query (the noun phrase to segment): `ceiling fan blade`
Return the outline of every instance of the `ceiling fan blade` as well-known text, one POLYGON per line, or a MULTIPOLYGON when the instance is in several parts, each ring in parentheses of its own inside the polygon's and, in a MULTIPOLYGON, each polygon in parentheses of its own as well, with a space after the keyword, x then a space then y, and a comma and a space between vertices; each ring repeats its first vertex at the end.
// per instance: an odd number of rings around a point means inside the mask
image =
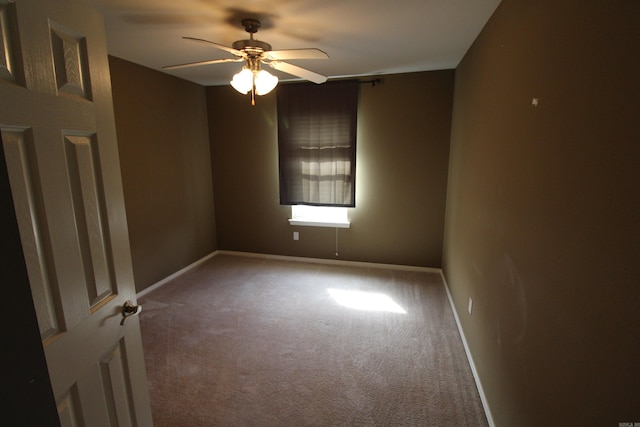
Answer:
POLYGON ((303 78, 310 81, 318 84, 323 83, 327 80, 327 77, 297 66, 284 62, 276 61, 268 63, 271 67, 277 70, 303 78))
POLYGON ((243 59, 246 55, 245 52, 236 49, 207 40, 197 38, 189 37, 184 36, 183 39, 189 40, 201 43, 203 43, 216 48, 230 53, 236 56, 243 57, 243 59))
POLYGON ((306 59, 327 59, 329 58, 328 54, 323 51, 319 49, 313 48, 308 48, 306 49, 293 49, 283 50, 269 51, 265 52, 264 56, 269 59, 274 60, 306 59))
POLYGON ((220 63, 233 62, 241 62, 245 60, 242 58, 227 58, 229 59, 224 59, 208 60, 174 65, 161 67, 166 70, 171 70, 190 67, 220 63))

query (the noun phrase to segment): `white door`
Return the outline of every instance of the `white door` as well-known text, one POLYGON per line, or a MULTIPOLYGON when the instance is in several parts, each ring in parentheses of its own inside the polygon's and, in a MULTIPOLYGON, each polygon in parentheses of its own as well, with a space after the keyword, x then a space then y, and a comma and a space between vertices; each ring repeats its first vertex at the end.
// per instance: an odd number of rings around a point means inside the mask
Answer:
POLYGON ((62 426, 152 426, 138 317, 129 316, 122 326, 124 304, 128 300, 136 304, 117 146, 104 30, 101 16, 79 0, 0 0, 0 128, 29 279, 52 385, 62 426))

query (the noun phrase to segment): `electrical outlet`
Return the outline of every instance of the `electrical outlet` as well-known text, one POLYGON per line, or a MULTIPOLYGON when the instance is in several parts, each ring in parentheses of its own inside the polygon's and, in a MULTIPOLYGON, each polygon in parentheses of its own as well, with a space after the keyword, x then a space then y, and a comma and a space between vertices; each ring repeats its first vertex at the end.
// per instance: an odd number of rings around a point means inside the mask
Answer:
POLYGON ((468 310, 469 314, 472 314, 473 302, 472 298, 469 298, 468 306, 468 310))
POLYGON ((293 233, 293 240, 297 240, 295 241, 299 240, 299 232, 295 231, 293 233))

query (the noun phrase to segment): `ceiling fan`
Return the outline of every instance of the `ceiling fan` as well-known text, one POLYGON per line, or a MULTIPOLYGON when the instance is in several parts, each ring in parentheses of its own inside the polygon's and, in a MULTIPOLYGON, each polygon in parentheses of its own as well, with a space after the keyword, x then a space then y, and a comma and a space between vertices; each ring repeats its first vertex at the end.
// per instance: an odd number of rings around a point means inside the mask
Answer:
POLYGON ((324 51, 314 48, 279 50, 272 50, 270 44, 254 39, 254 35, 262 25, 258 19, 244 19, 240 21, 250 35, 249 39, 235 41, 230 47, 199 38, 183 37, 185 39, 205 44, 232 54, 235 58, 216 59, 166 66, 162 68, 169 70, 220 63, 233 62, 245 62, 243 69, 232 78, 231 85, 241 93, 246 94, 251 90, 252 98, 252 105, 255 105, 255 95, 264 95, 274 89, 278 82, 278 78, 262 69, 262 64, 266 64, 272 68, 310 81, 318 84, 325 83, 327 77, 282 60, 311 59, 328 59, 328 55, 324 51))

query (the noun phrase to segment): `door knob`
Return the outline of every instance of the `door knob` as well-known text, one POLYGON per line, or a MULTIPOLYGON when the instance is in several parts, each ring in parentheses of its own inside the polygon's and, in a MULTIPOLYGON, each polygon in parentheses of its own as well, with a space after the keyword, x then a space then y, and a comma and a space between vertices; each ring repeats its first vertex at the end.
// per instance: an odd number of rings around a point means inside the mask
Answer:
POLYGON ((142 306, 140 305, 135 305, 128 300, 124 303, 122 310, 122 315, 123 317, 120 323, 123 326, 125 322, 128 317, 133 316, 139 314, 142 310, 142 306))

